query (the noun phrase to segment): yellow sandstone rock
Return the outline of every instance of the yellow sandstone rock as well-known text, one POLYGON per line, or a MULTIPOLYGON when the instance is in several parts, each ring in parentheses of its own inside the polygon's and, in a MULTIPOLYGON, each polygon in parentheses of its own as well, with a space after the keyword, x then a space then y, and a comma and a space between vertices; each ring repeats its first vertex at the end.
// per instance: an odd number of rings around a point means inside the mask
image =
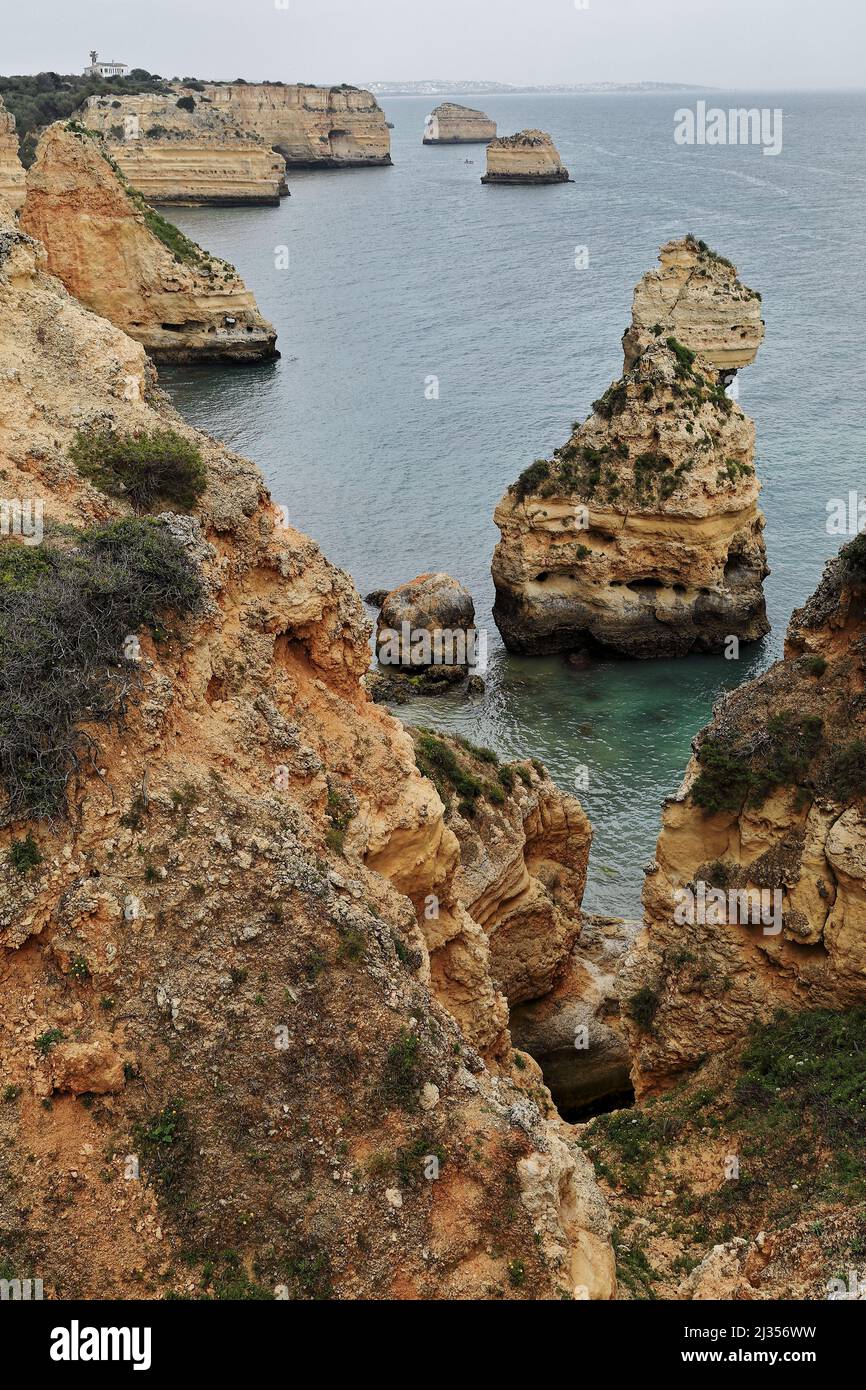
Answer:
POLYGON ((549 134, 535 129, 522 131, 510 136, 503 136, 492 140, 487 149, 487 172, 482 178, 482 184, 544 184, 570 182, 570 177, 549 134))
POLYGON ((25 172, 19 157, 19 146, 14 115, 6 110, 0 97, 0 197, 4 198, 15 212, 22 206, 25 195, 25 172))
POLYGON ((209 84, 202 95, 212 102, 214 111, 227 115, 243 132, 251 131, 260 136, 284 157, 288 168, 359 167, 391 165, 390 134, 383 112, 370 92, 349 86, 321 87, 264 83, 251 84, 209 84))
POLYGON ((473 143, 488 143, 496 137, 497 130, 496 123, 480 111, 450 102, 446 102, 439 105, 426 119, 423 143, 427 145, 438 145, 473 143))
POLYGON ((492 564, 496 592, 495 619, 508 649, 533 654, 603 648, 632 657, 680 656, 692 651, 724 651, 729 640, 755 641, 768 631, 762 583, 767 572, 752 422, 727 395, 716 368, 659 326, 629 371, 594 403, 593 413, 552 456, 529 466, 500 502, 494 518, 502 534, 492 564))
POLYGON ((196 205, 278 204, 286 194, 285 161, 260 136, 239 129, 230 113, 216 108, 196 92, 178 88, 169 95, 146 93, 133 96, 90 97, 80 109, 80 120, 87 127, 101 132, 126 179, 150 202, 196 205))

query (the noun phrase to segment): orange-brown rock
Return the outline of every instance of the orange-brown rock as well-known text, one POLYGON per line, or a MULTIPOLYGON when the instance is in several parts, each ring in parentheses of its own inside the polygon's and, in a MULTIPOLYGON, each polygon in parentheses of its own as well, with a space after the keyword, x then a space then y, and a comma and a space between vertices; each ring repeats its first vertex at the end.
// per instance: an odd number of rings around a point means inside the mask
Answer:
POLYGON ((418 772, 409 734, 363 692, 371 632, 349 577, 329 564, 312 541, 282 524, 255 467, 184 424, 161 392, 143 346, 84 308, 45 272, 45 253, 0 207, 0 356, 5 366, 0 461, 11 494, 44 499, 47 521, 65 523, 57 543, 72 548, 81 529, 130 517, 130 507, 80 479, 68 455, 80 428, 96 423, 122 433, 168 426, 199 445, 208 485, 193 514, 160 516, 205 588, 199 613, 141 637, 140 687, 119 724, 92 724, 96 755, 69 778, 69 819, 2 825, 0 858, 30 834, 29 866, 0 874, 0 1051, 7 1157, 0 1169, 0 1203, 14 1203, 26 1178, 27 1214, 14 1245, 19 1262, 46 1271, 46 1296, 63 1297, 255 1296, 467 1299, 613 1295, 615 1278, 605 1205, 571 1130, 558 1121, 534 1063, 512 1071, 505 1003, 493 980, 487 934, 458 899, 459 844, 435 787, 418 772), (39 1102, 53 1054, 60 1085, 116 1080, 111 1055, 127 1057, 122 1086, 89 1108, 58 1088, 48 1109, 39 1102))
POLYGON ((164 360, 219 359, 250 362, 274 356, 276 336, 273 327, 260 315, 254 298, 232 266, 204 252, 151 209, 128 185, 111 159, 101 139, 74 122, 51 125, 39 141, 35 163, 28 172, 26 201, 21 216, 22 227, 45 244, 49 268, 84 304, 139 340, 151 354, 164 360))

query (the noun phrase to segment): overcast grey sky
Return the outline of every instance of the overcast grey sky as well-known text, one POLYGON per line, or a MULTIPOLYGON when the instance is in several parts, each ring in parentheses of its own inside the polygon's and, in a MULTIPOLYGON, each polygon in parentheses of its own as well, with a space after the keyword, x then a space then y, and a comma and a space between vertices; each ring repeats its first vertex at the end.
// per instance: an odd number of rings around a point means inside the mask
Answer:
POLYGON ((439 79, 486 79, 521 84, 663 81, 755 88, 863 86, 866 48, 866 0, 588 0, 588 9, 579 9, 573 0, 28 0, 3 0, 4 14, 0 28, 0 72, 81 71, 92 46, 104 57, 170 75, 320 82, 439 79))

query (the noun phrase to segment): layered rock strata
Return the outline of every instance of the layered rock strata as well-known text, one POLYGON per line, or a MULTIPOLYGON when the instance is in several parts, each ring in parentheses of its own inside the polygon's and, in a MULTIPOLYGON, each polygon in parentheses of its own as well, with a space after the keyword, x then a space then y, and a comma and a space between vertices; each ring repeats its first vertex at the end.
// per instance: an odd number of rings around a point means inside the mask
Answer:
POLYGON ((509 490, 495 511, 501 535, 492 564, 496 595, 494 617, 509 650, 534 654, 601 648, 628 657, 682 656, 691 651, 724 652, 732 641, 753 642, 769 631, 762 585, 767 569, 755 466, 754 425, 726 393, 715 367, 659 325, 632 367, 595 402, 592 413, 550 460, 537 459, 509 490))
POLYGON ((25 172, 19 156, 19 144, 14 116, 8 112, 0 97, 0 197, 4 198, 13 211, 17 211, 23 204, 25 193, 25 172))
POLYGON ((150 202, 186 205, 277 205, 288 192, 285 180, 285 160, 259 135, 240 129, 229 113, 215 108, 210 100, 191 90, 178 89, 169 95, 148 93, 133 96, 89 98, 80 109, 81 123, 103 134, 112 155, 130 184, 150 202))
POLYGON ((427 145, 440 145, 474 143, 487 143, 496 138, 497 126, 484 112, 446 101, 438 106, 426 119, 423 143, 427 145))
POLYGON ((550 134, 537 130, 525 130, 510 136, 503 136, 492 140, 487 149, 487 172, 482 178, 482 184, 546 184, 570 182, 570 176, 562 161, 550 134))
POLYGON ((635 288, 631 324, 623 336, 624 372, 631 371, 644 349, 657 338, 673 335, 727 380, 754 360, 764 336, 760 294, 741 283, 734 265, 691 236, 666 243, 659 252, 660 269, 647 272, 635 288))
POLYGON ((661 836, 644 888, 645 928, 628 955, 618 986, 634 1052, 634 1082, 641 1093, 659 1090, 706 1056, 741 1040, 753 1024, 769 1021, 778 1010, 845 1009, 866 1000, 866 714, 863 695, 866 640, 866 546, 861 535, 829 565, 814 597, 791 618, 783 660, 718 703, 711 724, 698 736, 683 785, 664 807, 661 836))
POLYGON ((226 114, 241 130, 255 132, 283 156, 289 168, 313 168, 370 167, 391 165, 390 134, 383 112, 370 92, 348 86, 327 87, 250 83, 250 84, 209 84, 202 95, 212 103, 215 111, 226 114))
MULTIPOLYGON (((365 695, 360 681, 369 661, 369 626, 351 582, 306 537, 283 525, 254 466, 183 423, 161 393, 142 345, 84 308, 45 272, 46 252, 0 206, 0 350, 6 378, 0 456, 8 492, 45 503, 45 558, 80 545, 82 529, 135 521, 128 505, 79 478, 69 453, 80 431, 93 424, 121 435, 170 428, 200 450, 208 484, 193 514, 162 513, 154 524, 173 538, 203 589, 198 611, 139 633, 138 693, 118 718, 90 726, 91 754, 69 773, 69 817, 0 824, 0 1068, 6 1153, 0 1185, 0 1254, 24 1274, 44 1271, 47 1297, 533 1298, 611 1296, 615 1285, 605 1206, 571 1131, 557 1120, 534 1062, 513 1068, 505 1001, 492 976, 489 935, 459 898, 460 845, 435 786, 418 772, 410 736, 365 695)), ((0 565, 20 583, 42 583, 42 559, 24 564, 18 539, 0 541, 0 565)), ((527 819, 540 793, 527 769, 527 819)), ((543 854, 555 861, 561 836, 543 854)))
POLYGON ((276 331, 259 313, 254 297, 232 266, 205 252, 150 208, 127 184, 100 139, 74 122, 50 126, 40 140, 34 165, 28 172, 26 202, 21 214, 21 227, 46 245, 49 268, 79 300, 141 342, 152 355, 163 360, 199 360, 257 361, 275 356, 276 331))

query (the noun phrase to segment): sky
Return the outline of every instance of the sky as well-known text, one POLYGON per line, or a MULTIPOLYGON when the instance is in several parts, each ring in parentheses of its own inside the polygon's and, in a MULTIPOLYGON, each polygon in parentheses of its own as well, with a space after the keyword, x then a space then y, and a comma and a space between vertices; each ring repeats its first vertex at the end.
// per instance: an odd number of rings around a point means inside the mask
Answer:
POLYGON ((88 51, 168 76, 191 76, 328 83, 434 79, 499 81, 520 85, 653 81, 748 89, 863 87, 866 46, 866 0, 71 0, 0 0, 5 13, 0 24, 0 73, 9 74, 41 71, 78 72, 88 63, 88 51))

